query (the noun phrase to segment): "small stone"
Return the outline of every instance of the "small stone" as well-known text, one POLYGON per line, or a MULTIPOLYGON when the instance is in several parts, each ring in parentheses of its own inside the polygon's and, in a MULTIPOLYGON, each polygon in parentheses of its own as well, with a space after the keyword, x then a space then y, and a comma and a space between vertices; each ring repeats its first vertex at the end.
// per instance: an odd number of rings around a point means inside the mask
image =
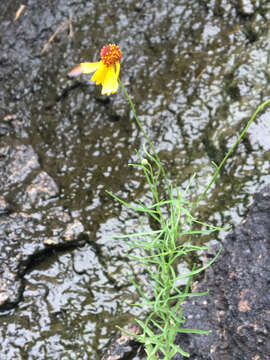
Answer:
POLYGON ((42 171, 38 175, 34 180, 32 184, 27 187, 26 192, 29 199, 32 204, 36 203, 42 200, 42 199, 46 199, 45 200, 49 198, 54 197, 59 193, 59 189, 57 185, 54 181, 46 172, 42 171))
POLYGON ((5 304, 8 299, 8 295, 6 293, 0 292, 0 307, 4 304, 5 304))
POLYGON ((241 0, 239 6, 240 4, 240 10, 242 14, 242 15, 246 16, 250 16, 250 15, 254 14, 255 11, 253 2, 250 0, 241 0))
POLYGON ((45 239, 44 242, 45 245, 57 245, 58 242, 57 241, 54 237, 50 237, 52 238, 45 239))
POLYGON ((8 114, 10 115, 6 115, 3 119, 3 121, 8 122, 13 120, 16 119, 17 115, 15 114, 8 114))
POLYGON ((6 202, 4 198, 0 196, 0 216, 6 214, 10 213, 11 209, 9 204, 6 202))
POLYGON ((23 182, 31 172, 35 169, 39 167, 38 157, 31 146, 21 145, 21 144, 14 147, 8 147, 7 152, 9 153, 5 156, 7 157, 6 163, 7 161, 7 169, 6 173, 7 177, 6 179, 7 183, 11 185, 23 182))
POLYGON ((64 239, 67 241, 72 241, 77 239, 80 234, 84 231, 84 227, 81 222, 77 219, 75 219, 73 223, 67 225, 67 227, 63 235, 64 239))
POLYGON ((10 127, 8 123, 0 123, 0 136, 4 136, 8 135, 8 134, 10 131, 10 127))

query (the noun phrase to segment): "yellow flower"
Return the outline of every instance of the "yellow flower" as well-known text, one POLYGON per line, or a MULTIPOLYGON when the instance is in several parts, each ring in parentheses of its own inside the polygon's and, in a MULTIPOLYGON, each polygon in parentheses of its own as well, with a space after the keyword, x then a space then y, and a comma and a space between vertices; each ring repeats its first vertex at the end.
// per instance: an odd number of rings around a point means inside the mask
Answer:
POLYGON ((120 69, 120 61, 122 57, 121 51, 118 45, 112 44, 104 46, 101 50, 100 54, 101 60, 98 62, 94 62, 92 63, 88 62, 82 63, 74 68, 69 74, 71 76, 76 76, 82 73, 88 74, 94 72, 91 81, 96 82, 96 85, 102 84, 102 89, 101 93, 102 95, 114 93, 118 90, 118 80, 120 69))

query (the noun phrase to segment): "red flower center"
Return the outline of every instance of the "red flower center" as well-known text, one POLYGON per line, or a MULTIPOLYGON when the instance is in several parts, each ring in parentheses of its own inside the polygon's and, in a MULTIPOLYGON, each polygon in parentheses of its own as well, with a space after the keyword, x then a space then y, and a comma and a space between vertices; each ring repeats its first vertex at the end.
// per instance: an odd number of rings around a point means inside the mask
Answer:
POLYGON ((109 45, 104 46, 101 50, 100 54, 102 62, 107 66, 110 66, 120 61, 122 57, 122 53, 118 45, 113 44, 109 44, 109 45))

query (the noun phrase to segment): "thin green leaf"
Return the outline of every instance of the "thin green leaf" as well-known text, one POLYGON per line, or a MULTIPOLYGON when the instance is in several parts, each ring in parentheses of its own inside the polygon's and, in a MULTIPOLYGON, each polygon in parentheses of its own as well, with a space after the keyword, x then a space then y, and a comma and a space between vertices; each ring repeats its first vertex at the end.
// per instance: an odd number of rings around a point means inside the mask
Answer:
POLYGON ((187 333, 202 334, 209 334, 213 331, 209 330, 201 330, 195 329, 185 328, 182 328, 178 329, 178 332, 181 333, 187 333))
POLYGON ((210 262, 205 265, 194 271, 192 271, 188 273, 178 276, 177 279, 178 280, 192 276, 193 276, 197 274, 198 274, 206 269, 214 263, 218 257, 222 249, 223 248, 220 248, 217 254, 210 262))

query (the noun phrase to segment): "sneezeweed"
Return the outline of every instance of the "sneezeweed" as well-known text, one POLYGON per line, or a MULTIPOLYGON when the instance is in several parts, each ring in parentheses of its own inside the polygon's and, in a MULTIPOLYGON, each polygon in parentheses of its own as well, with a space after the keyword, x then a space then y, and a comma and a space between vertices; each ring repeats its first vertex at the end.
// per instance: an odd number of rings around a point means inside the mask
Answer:
POLYGON ((130 257, 141 262, 148 273, 153 285, 153 298, 148 298, 144 292, 143 288, 132 279, 130 279, 137 289, 143 301, 132 305, 149 309, 150 313, 144 321, 136 320, 142 329, 142 335, 133 334, 123 329, 121 330, 144 344, 148 360, 156 360, 160 358, 158 354, 162 353, 166 360, 170 360, 178 353, 185 357, 191 356, 175 343, 176 335, 182 333, 206 334, 211 331, 182 327, 186 320, 183 315, 182 303, 189 297, 205 295, 209 292, 198 293, 190 292, 190 287, 193 277, 210 266, 216 259, 220 252, 206 265, 199 267, 195 263, 189 273, 179 275, 174 271, 179 260, 191 252, 196 252, 209 249, 207 247, 193 245, 192 236, 196 234, 202 235, 223 229, 203 223, 194 218, 193 213, 198 204, 202 200, 217 177, 224 164, 263 107, 270 104, 270 99, 266 101, 258 107, 246 126, 225 156, 219 165, 214 163, 215 172, 202 194, 192 203, 185 200, 191 181, 182 195, 177 188, 169 183, 165 170, 151 141, 145 131, 136 113, 134 105, 119 77, 122 54, 118 45, 110 44, 103 47, 100 54, 101 61, 93 63, 82 63, 74 68, 68 75, 75 76, 85 73, 87 74, 95 72, 90 80, 102 85, 102 95, 115 93, 120 85, 131 107, 136 122, 153 154, 149 153, 144 145, 144 158, 139 155, 140 163, 130 165, 143 170, 145 177, 153 196, 153 203, 148 208, 141 201, 134 205, 119 198, 110 192, 106 192, 124 206, 154 219, 159 225, 159 229, 152 231, 144 231, 136 233, 114 236, 118 238, 128 239, 130 247, 145 249, 146 256, 138 257, 130 255, 130 257), (159 186, 162 181, 168 186, 161 200, 159 186), (178 281, 187 278, 185 289, 179 289, 178 281), (202 225, 204 230, 197 230, 193 225, 202 225), (188 241, 180 241, 181 237, 190 240, 188 241))
POLYGON ((95 82, 97 86, 101 83, 102 87, 101 95, 109 95, 115 93, 118 89, 118 81, 120 70, 120 62, 122 57, 122 53, 118 45, 114 44, 110 44, 103 47, 100 52, 100 57, 102 59, 98 62, 85 62, 81 63, 74 68, 70 71, 69 76, 76 76, 82 74, 89 74, 94 72, 93 76, 91 77, 91 81, 95 82))

